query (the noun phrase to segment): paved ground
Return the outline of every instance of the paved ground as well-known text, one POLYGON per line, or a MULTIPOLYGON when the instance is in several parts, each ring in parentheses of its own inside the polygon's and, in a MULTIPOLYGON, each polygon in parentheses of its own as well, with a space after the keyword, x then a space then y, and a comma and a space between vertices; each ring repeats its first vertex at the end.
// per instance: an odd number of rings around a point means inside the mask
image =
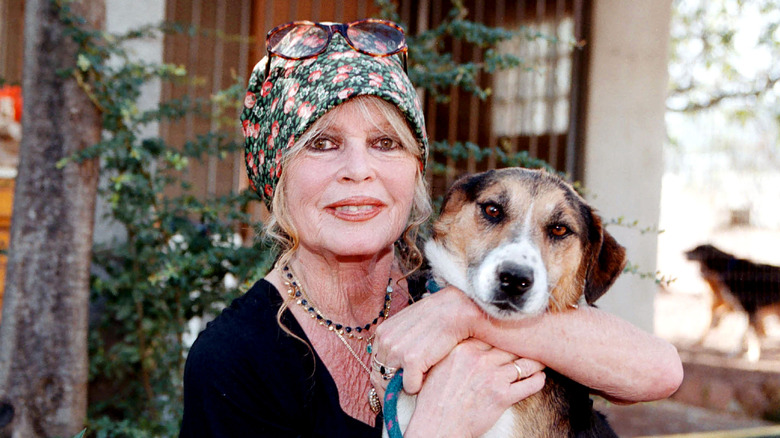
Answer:
POLYGON ((775 425, 773 423, 740 415, 720 412, 684 404, 670 400, 624 406, 611 405, 599 400, 596 404, 601 412, 606 414, 613 428, 620 437, 635 437, 658 436, 699 432, 734 430, 770 426, 775 425))
MULTIPOLYGON (((740 340, 747 324, 744 315, 730 315, 698 345, 709 324, 710 291, 701 278, 697 264, 686 260, 683 253, 699 244, 711 243, 738 256, 780 266, 780 228, 777 223, 778 204, 774 198, 767 197, 767 202, 753 202, 751 210, 753 226, 731 226, 729 208, 736 206, 733 201, 745 202, 744 196, 736 198, 714 186, 707 185, 706 181, 715 181, 716 176, 707 176, 705 181, 688 180, 668 175, 664 178, 661 213, 658 228, 665 231, 658 235, 658 269, 664 277, 675 279, 664 292, 657 294, 655 313, 656 333, 675 344, 681 352, 686 369, 686 380, 692 379, 697 384, 718 378, 718 387, 707 395, 720 409, 704 409, 672 400, 628 406, 604 406, 620 436, 628 437, 699 432, 766 425, 765 421, 747 415, 749 410, 735 400, 747 392, 752 394, 756 403, 780 396, 780 390, 771 388, 762 394, 745 390, 748 382, 774 376, 780 380, 780 323, 775 319, 768 343, 759 362, 748 362, 741 357, 740 340), (693 188, 698 183, 705 186, 693 188)), ((692 390, 688 381, 681 390, 678 399, 693 399, 703 386, 694 386, 692 390)))
MULTIPOLYGON (((707 335, 701 345, 697 344, 709 324, 709 296, 704 293, 680 293, 673 290, 658 293, 656 301, 656 333, 676 344, 686 367, 686 380, 694 378, 694 371, 703 367, 720 368, 736 376, 742 373, 776 374, 780 377, 780 322, 770 320, 770 336, 764 346, 762 357, 758 362, 748 362, 740 353, 741 334, 746 326, 746 320, 743 315, 735 314, 727 316, 718 327, 707 335)), ((660 436, 664 435, 723 430, 729 430, 778 425, 750 415, 733 400, 724 400, 720 403, 725 409, 706 409, 672 400, 623 406, 609 404, 602 400, 597 401, 598 408, 607 415, 613 427, 621 437, 660 436)), ((738 377, 729 379, 729 383, 737 388, 747 380, 738 377)), ((737 391, 726 387, 723 398, 732 397, 737 391)), ((780 432, 770 435, 751 435, 756 436, 780 436, 780 432)))

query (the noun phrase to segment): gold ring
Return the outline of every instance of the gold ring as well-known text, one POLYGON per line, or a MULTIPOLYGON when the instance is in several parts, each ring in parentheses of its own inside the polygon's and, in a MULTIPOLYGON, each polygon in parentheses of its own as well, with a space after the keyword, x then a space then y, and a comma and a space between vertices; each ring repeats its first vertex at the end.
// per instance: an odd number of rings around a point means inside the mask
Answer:
POLYGON ((398 368, 390 367, 378 361, 374 355, 372 363, 372 369, 375 371, 380 373, 385 381, 392 379, 396 372, 398 368))
POLYGON ((513 362, 513 364, 516 369, 518 373, 518 377, 516 381, 516 382, 524 379, 525 378, 525 374, 521 367, 515 362, 513 362))

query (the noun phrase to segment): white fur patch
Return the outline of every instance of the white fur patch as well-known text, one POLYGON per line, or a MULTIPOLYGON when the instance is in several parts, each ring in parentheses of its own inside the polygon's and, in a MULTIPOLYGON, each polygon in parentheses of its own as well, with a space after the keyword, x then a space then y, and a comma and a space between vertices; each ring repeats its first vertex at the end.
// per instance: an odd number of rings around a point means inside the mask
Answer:
POLYGON ((436 280, 441 286, 450 285, 457 287, 473 299, 486 313, 498 318, 517 318, 540 313, 546 310, 549 299, 549 288, 546 268, 539 250, 525 234, 512 241, 498 247, 489 252, 478 268, 469 276, 469 261, 459 254, 454 253, 435 240, 428 241, 425 246, 425 254, 430 264, 436 280), (526 292, 523 307, 518 309, 516 314, 509 314, 500 311, 490 304, 498 290, 500 283, 498 272, 499 265, 509 262, 528 267, 533 271, 534 284, 530 291, 526 292))
POLYGON ((492 426, 490 430, 484 434, 481 438, 504 438, 513 436, 516 434, 519 421, 516 417, 514 409, 510 408, 503 413, 496 423, 492 426))
MULTIPOLYGON (((505 438, 511 436, 517 430, 517 426, 519 421, 516 417, 515 411, 510 408, 504 412, 498 420, 481 438, 505 438)), ((416 405, 416 397, 402 392, 397 399, 397 403, 398 422, 401 432, 405 433, 416 405)), ((383 427, 383 438, 390 438, 386 428, 387 427, 383 427)))
MULTIPOLYGON (((405 433, 410 421, 416 406, 416 395, 410 395, 402 391, 397 398, 397 412, 398 424, 402 433, 405 433)), ((389 438, 389 435, 385 426, 383 429, 383 438, 389 438)))
MULTIPOLYGON (((457 257, 449 250, 435 240, 429 240, 425 246, 425 254, 430 264, 438 282, 443 280, 446 284, 454 286, 463 291, 471 290, 467 275, 468 267, 461 258, 457 257)), ((445 287, 445 284, 440 285, 445 287)))

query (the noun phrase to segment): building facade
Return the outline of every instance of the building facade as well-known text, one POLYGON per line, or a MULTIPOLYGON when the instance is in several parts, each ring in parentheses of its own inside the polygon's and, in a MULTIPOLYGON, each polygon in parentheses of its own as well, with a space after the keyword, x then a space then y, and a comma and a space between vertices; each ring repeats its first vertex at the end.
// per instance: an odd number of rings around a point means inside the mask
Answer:
MULTIPOLYGON (((468 142, 509 152, 525 151, 530 157, 541 158, 583 185, 585 194, 609 225, 609 230, 627 249, 632 268, 639 273, 655 273, 657 237, 651 230, 658 222, 661 185, 669 28, 671 1, 638 2, 574 0, 464 1, 472 20, 532 35, 539 33, 545 38, 518 38, 499 44, 497 50, 519 56, 527 63, 519 68, 478 76, 479 84, 492 92, 484 101, 461 90, 451 89, 445 104, 423 94, 429 134, 433 141, 468 142)), ((132 52, 141 59, 183 65, 197 81, 176 85, 148 84, 140 105, 152 106, 161 101, 182 96, 207 97, 231 84, 237 76, 246 78, 256 62, 264 55, 264 34, 275 25, 297 19, 344 22, 378 14, 372 0, 144 0, 140 1, 106 0, 108 31, 117 32, 164 20, 190 26, 196 32, 134 42, 132 52)), ((640 274, 625 274, 599 304, 650 331, 653 327, 653 300, 657 285, 640 274)), ((9 83, 21 83, 24 0, 0 0, 0 77, 9 83)), ((222 194, 246 187, 242 156, 236 155, 193 163, 185 173, 197 194, 222 194)), ((446 0, 400 0, 395 4, 409 35, 437 27, 451 8, 446 0)), ((444 171, 430 174, 433 194, 441 194, 458 175, 498 166, 494 157, 481 160, 467 155, 460 159, 434 157, 445 165, 444 171)), ((148 132, 178 143, 208 129, 213 120, 191 116, 175 124, 151 125, 148 132)), ((455 40, 444 43, 455 59, 480 63, 483 50, 455 40)), ((123 233, 108 222, 96 225, 96 241, 108 241, 123 233)), ((262 207, 258 205, 257 217, 262 217, 262 207)))

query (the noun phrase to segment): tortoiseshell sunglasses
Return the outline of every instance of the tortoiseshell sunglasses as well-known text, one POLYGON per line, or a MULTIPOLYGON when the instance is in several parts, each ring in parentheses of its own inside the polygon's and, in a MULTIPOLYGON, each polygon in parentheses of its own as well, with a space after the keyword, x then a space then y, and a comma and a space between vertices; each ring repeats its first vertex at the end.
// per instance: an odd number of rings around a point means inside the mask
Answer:
POLYGON ((364 19, 347 23, 323 23, 307 21, 296 21, 281 25, 269 31, 266 37, 266 46, 268 54, 268 61, 266 65, 265 77, 267 78, 270 71, 270 59, 272 55, 291 60, 300 60, 315 57, 325 51, 334 33, 338 32, 343 36, 352 49, 358 52, 375 57, 385 57, 398 54, 402 55, 404 71, 407 70, 407 48, 404 31, 400 26, 391 21, 376 19, 364 19))

